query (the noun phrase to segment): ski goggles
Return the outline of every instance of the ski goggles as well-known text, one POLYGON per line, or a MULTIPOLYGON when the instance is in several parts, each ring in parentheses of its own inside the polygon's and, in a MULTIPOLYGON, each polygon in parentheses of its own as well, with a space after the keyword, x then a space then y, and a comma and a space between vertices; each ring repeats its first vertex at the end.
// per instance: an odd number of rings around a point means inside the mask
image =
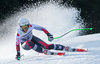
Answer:
POLYGON ((28 26, 30 25, 25 25, 20 27, 23 29, 30 27, 28 26))

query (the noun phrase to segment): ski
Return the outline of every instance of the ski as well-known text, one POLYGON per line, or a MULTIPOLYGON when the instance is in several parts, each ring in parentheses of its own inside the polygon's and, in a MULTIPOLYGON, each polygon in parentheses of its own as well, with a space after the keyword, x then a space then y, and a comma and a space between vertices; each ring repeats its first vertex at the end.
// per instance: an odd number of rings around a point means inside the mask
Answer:
MULTIPOLYGON (((65 52, 53 52, 46 50, 43 52, 43 54, 48 55, 52 55, 65 56, 66 55, 65 52)), ((68 52, 88 52, 88 49, 84 49, 76 48, 78 49, 73 49, 70 51, 65 51, 68 52)))
POLYGON ((77 47, 76 52, 88 52, 88 49, 78 49, 77 47))

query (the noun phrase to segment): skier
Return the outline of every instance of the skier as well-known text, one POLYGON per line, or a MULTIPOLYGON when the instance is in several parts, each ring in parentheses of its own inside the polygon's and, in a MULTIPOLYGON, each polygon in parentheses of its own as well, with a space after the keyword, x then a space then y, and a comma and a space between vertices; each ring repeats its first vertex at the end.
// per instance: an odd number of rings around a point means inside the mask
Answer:
POLYGON ((36 52, 43 53, 47 55, 54 55, 55 53, 48 51, 51 49, 56 50, 67 51, 72 52, 77 51, 81 52, 79 51, 86 51, 82 49, 77 49, 69 47, 70 46, 65 46, 58 44, 48 44, 44 42, 44 41, 37 37, 32 34, 32 30, 34 29, 42 31, 47 35, 50 42, 54 40, 53 35, 48 32, 46 28, 40 26, 35 24, 30 24, 28 19, 26 18, 21 18, 18 23, 19 23, 19 27, 20 26, 18 30, 17 29, 16 42, 16 49, 17 53, 16 58, 18 60, 20 60, 21 55, 20 57, 21 53, 20 55, 20 42, 22 46, 22 47, 24 50, 28 50, 32 49, 36 51, 36 52))

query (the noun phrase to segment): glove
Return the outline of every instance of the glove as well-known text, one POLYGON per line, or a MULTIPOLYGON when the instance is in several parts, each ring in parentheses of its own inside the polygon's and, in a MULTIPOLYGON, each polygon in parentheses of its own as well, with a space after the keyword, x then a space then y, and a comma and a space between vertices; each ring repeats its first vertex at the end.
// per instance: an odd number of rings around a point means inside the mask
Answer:
POLYGON ((48 39, 50 42, 54 40, 53 35, 52 36, 49 32, 48 35, 47 33, 48 39))
POLYGON ((17 51, 16 59, 19 60, 20 60, 21 56, 20 57, 20 53, 21 52, 17 51))

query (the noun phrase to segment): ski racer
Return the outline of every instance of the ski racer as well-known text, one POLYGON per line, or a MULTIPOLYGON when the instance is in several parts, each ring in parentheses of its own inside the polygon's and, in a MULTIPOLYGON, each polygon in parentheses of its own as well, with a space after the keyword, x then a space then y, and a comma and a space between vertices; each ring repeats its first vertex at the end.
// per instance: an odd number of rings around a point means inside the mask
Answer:
POLYGON ((17 52, 16 59, 19 60, 21 59, 17 59, 21 57, 20 48, 20 42, 22 47, 24 50, 30 50, 31 49, 37 52, 46 54, 47 55, 55 55, 53 54, 55 53, 48 51, 52 49, 55 50, 68 51, 71 52, 77 51, 81 52, 79 51, 84 51, 86 50, 72 48, 68 46, 64 46, 60 44, 48 44, 46 43, 42 40, 36 36, 35 37, 32 33, 32 30, 36 29, 35 30, 43 31, 48 37, 49 41, 53 41, 54 40, 53 35, 49 33, 49 31, 45 28, 41 26, 34 24, 30 24, 29 20, 26 18, 21 18, 18 23, 19 23, 19 27, 20 26, 18 30, 17 28, 16 42, 16 50, 17 52))

